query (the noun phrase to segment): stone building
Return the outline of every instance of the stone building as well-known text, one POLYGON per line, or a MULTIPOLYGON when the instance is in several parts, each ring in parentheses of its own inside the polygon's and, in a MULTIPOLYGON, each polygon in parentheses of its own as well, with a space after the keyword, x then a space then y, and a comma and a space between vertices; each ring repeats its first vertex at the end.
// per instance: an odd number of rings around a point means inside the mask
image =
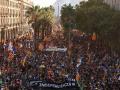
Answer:
POLYGON ((25 17, 25 13, 27 9, 27 8, 32 6, 32 2, 29 0, 0 0, 0 42, 4 40, 8 40, 15 39, 17 36, 22 34, 26 32, 27 29, 28 31, 28 26, 27 19, 25 17))

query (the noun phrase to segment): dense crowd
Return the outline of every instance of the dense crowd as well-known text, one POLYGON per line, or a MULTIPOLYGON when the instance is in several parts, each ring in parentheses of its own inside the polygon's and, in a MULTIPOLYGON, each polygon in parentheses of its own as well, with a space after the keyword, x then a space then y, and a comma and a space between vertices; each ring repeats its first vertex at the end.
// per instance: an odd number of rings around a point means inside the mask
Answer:
POLYGON ((79 73, 80 77, 80 81, 79 83, 82 88, 83 86, 85 90, 119 90, 120 88, 120 55, 113 51, 111 51, 111 49, 107 47, 101 43, 95 40, 96 41, 92 41, 89 37, 88 35, 83 35, 79 37, 73 39, 74 45, 75 45, 73 51, 74 52, 73 56, 77 57, 77 72, 79 73))
MULTIPOLYGON (((0 79, 1 89, 2 87, 7 88, 4 90, 17 90, 21 89, 26 90, 31 90, 31 88, 27 82, 31 80, 41 80, 46 82, 59 84, 64 82, 69 79, 75 79, 76 76, 79 75, 79 83, 77 83, 81 90, 92 90, 119 90, 120 86, 120 55, 114 52, 111 52, 111 50, 103 45, 102 45, 96 41, 92 41, 88 35, 84 34, 77 36, 73 35, 71 39, 72 46, 71 47, 71 54, 70 59, 67 51, 63 52, 59 51, 48 51, 42 50, 44 51, 38 51, 34 52, 34 47, 33 40, 25 37, 23 37, 19 39, 11 41, 7 41, 3 43, 1 43, 0 56, 0 79)), ((45 46, 47 49, 50 44, 51 46, 52 47, 56 47, 63 48, 67 47, 66 42, 68 42, 69 41, 64 38, 59 37, 55 38, 51 38, 53 39, 47 44, 47 42, 45 46)))
POLYGON ((20 86, 23 86, 24 80, 26 80, 27 77, 24 77, 30 72, 25 70, 28 70, 29 66, 28 61, 26 59, 30 57, 30 54, 28 57, 28 51, 30 52, 32 51, 31 47, 33 47, 32 42, 33 41, 25 37, 21 37, 23 38, 20 38, 16 40, 11 41, 7 41, 3 43, 1 43, 1 47, 0 52, 1 55, 0 60, 0 70, 1 76, 0 74, 1 84, 1 88, 7 88, 4 90, 18 90, 18 88, 23 88, 20 86))
MULTIPOLYGON (((67 56, 67 52, 53 51, 38 51, 34 52, 34 47, 33 40, 25 37, 23 37, 13 41, 9 41, 2 43, 1 44, 1 51, 0 71, 1 74, 0 77, 1 82, 2 80, 1 87, 8 88, 11 90, 17 90, 23 88, 26 90, 25 88, 29 89, 30 87, 28 82, 32 80, 41 80, 50 83, 54 83, 58 84, 63 83, 69 78, 73 78, 72 73, 72 71, 70 75, 67 70, 69 69, 67 64, 68 64, 67 56)), ((57 43, 53 46, 56 46, 61 47, 63 43, 57 45, 57 43)), ((56 39, 55 41, 54 39, 52 43, 55 43, 56 39)), ((48 45, 46 45, 46 48, 48 48, 48 45)))

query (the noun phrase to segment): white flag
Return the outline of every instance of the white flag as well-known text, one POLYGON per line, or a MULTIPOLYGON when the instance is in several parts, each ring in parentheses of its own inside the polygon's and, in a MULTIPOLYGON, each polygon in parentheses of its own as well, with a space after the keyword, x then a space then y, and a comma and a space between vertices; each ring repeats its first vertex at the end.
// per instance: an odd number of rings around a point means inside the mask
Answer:
POLYGON ((10 42, 8 47, 8 51, 13 51, 13 47, 12 42, 10 42))

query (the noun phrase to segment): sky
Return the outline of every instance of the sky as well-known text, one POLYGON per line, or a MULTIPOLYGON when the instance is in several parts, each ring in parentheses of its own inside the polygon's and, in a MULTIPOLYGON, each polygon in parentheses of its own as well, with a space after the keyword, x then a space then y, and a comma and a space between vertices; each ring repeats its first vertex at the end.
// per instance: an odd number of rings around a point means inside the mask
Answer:
POLYGON ((32 0, 35 6, 36 5, 40 5, 40 7, 46 7, 54 4, 56 0, 32 0))

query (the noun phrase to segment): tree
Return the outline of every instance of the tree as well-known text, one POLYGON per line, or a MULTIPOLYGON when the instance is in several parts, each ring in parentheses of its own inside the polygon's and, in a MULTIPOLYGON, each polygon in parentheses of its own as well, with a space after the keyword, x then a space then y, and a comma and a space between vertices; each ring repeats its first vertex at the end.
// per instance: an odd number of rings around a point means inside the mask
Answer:
POLYGON ((104 1, 100 0, 90 0, 87 2, 82 2, 78 5, 76 7, 76 18, 77 28, 83 31, 84 32, 89 33, 93 33, 94 31, 97 35, 98 39, 102 41, 103 44, 103 41, 106 45, 114 49, 114 50, 119 48, 120 43, 119 42, 120 38, 120 32, 119 34, 120 30, 119 32, 120 25, 119 20, 120 20, 119 16, 120 12, 115 10, 108 5, 102 2, 104 1), (117 44, 119 43, 119 45, 117 44))
POLYGON ((37 47, 37 41, 36 43, 37 35, 37 34, 39 30, 38 31, 39 27, 39 22, 40 12, 39 14, 40 10, 40 7, 38 6, 33 6, 29 8, 28 9, 26 12, 26 16, 29 20, 29 23, 32 23, 32 27, 34 30, 34 41, 35 51, 37 47))
POLYGON ((102 32, 106 31, 106 28, 110 26, 109 25, 108 20, 109 22, 113 14, 112 12, 114 11, 110 8, 109 7, 109 6, 105 4, 98 0, 89 0, 88 2, 84 3, 83 3, 76 7, 76 21, 78 28, 79 29, 85 32, 90 33, 96 32, 98 34, 102 34, 100 33, 104 34, 102 32), (98 1, 100 2, 95 2, 98 1))
MULTIPOLYGON (((61 22, 64 28, 65 31, 66 29, 66 31, 70 29, 71 23, 73 23, 71 24, 75 23, 75 10, 72 5, 71 7, 71 4, 67 5, 66 5, 66 4, 62 7, 61 14, 61 22)), ((73 27, 73 26, 72 25, 72 27, 73 27)))
POLYGON ((52 30, 53 25, 55 20, 54 19, 54 9, 51 5, 50 7, 42 8, 41 9, 40 14, 41 16, 39 18, 40 25, 40 29, 42 29, 42 39, 44 39, 44 35, 49 34, 50 34, 50 33, 52 30))
POLYGON ((39 13, 40 11, 40 7, 38 6, 32 6, 31 8, 30 6, 26 12, 26 17, 29 18, 29 23, 34 22, 36 22, 38 19, 40 15, 39 13))
POLYGON ((110 26, 111 30, 109 33, 109 35, 110 36, 106 37, 107 38, 106 42, 110 41, 109 42, 109 46, 113 49, 119 53, 120 53, 120 22, 119 24, 120 18, 120 11, 116 11, 112 17, 111 19, 112 23, 111 21, 111 28, 110 26))
POLYGON ((62 24, 66 33, 67 29, 68 30, 71 25, 69 22, 70 21, 74 22, 74 25, 76 25, 77 29, 86 33, 93 34, 91 33, 96 33, 97 37, 97 40, 102 43, 104 43, 104 44, 112 49, 120 52, 120 22, 119 24, 120 19, 119 14, 120 16, 120 11, 118 11, 113 8, 112 8, 102 0, 87 0, 89 1, 84 1, 79 4, 74 8, 70 5, 69 6, 65 5, 63 7, 61 11, 61 18, 62 24))
POLYGON ((42 40, 44 39, 44 37, 45 33, 49 30, 50 32, 52 30, 52 26, 54 22, 54 8, 52 6, 44 8, 40 8, 39 6, 35 6, 28 8, 28 9, 26 13, 26 17, 29 19, 29 23, 32 23, 32 27, 34 30, 34 34, 35 46, 36 49, 37 45, 38 42, 36 41, 39 41, 42 36, 42 40), (41 37, 40 34, 42 30, 42 35, 41 37))
POLYGON ((70 44, 71 34, 71 32, 70 34, 71 30, 75 27, 75 10, 73 6, 70 5, 72 4, 66 5, 66 4, 62 7, 61 12, 61 23, 63 27, 64 31, 64 35, 66 38, 68 42, 66 44, 68 43, 68 48, 70 44))

